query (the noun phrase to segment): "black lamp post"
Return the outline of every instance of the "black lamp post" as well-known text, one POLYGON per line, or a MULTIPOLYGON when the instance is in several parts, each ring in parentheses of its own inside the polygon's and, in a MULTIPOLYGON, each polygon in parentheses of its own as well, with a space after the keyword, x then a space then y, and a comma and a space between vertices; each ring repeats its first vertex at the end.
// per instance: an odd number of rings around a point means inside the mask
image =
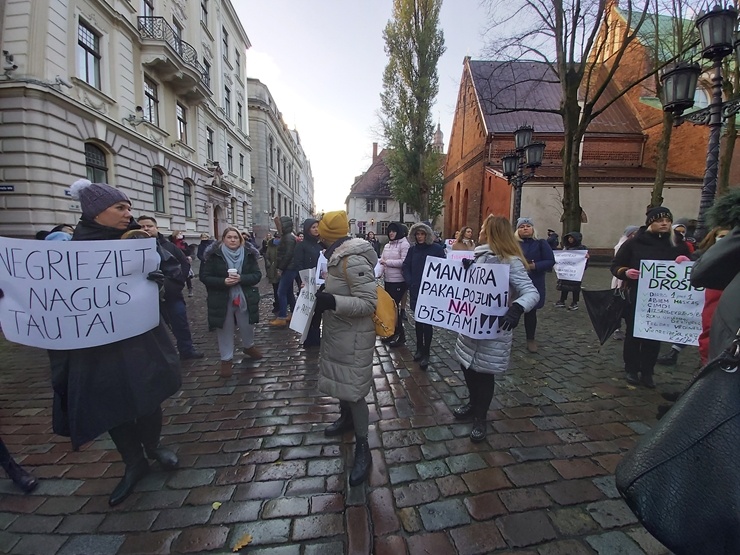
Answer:
POLYGON ((719 157, 720 137, 723 120, 734 116, 740 109, 740 100, 722 102, 722 61, 736 49, 736 56, 740 61, 740 38, 735 35, 738 12, 734 7, 723 7, 716 5, 713 9, 700 13, 695 22, 700 35, 702 50, 702 57, 712 61, 712 98, 708 107, 684 116, 683 111, 693 106, 695 92, 701 69, 697 63, 679 62, 661 75, 661 82, 663 89, 663 109, 674 114, 676 127, 686 121, 699 125, 709 125, 710 132, 698 219, 697 234, 702 237, 706 234, 705 213, 713 204, 717 186, 719 157))
POLYGON ((515 150, 502 158, 503 174, 514 188, 515 193, 514 210, 512 225, 520 218, 521 207, 522 187, 535 173, 536 168, 541 166, 546 144, 542 142, 532 142, 534 130, 531 126, 523 125, 514 131, 515 150), (529 174, 524 172, 525 167, 530 169, 529 174))

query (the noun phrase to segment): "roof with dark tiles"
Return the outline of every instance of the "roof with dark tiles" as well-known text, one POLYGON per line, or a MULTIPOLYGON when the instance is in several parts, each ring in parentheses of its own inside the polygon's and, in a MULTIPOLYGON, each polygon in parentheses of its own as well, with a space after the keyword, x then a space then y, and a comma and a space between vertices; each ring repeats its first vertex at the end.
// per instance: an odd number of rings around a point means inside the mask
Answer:
POLYGON ((383 149, 377 156, 367 171, 357 178, 350 191, 348 197, 381 198, 390 198, 392 197, 389 185, 390 177, 390 171, 385 163, 385 159, 388 154, 387 150, 383 149))
MULTIPOLYGON (((469 60, 470 71, 489 133, 511 133, 523 124, 532 125, 538 133, 563 133, 562 117, 556 113, 543 112, 543 110, 558 110, 562 96, 560 83, 557 76, 548 64, 535 61, 491 61, 469 60)), ((589 125, 588 133, 642 135, 642 130, 625 97, 620 97, 589 125)), ((613 84, 609 84, 597 105, 597 109, 616 95, 618 91, 613 84)))

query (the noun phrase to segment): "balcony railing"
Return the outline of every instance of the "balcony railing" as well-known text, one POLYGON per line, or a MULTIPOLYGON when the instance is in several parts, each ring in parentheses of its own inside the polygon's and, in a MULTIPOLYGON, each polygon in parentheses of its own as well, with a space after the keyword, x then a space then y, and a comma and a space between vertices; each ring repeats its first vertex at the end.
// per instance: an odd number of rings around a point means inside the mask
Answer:
POLYGON ((163 17, 146 17, 142 16, 138 18, 138 25, 141 36, 145 38, 164 41, 175 51, 183 62, 196 70, 201 77, 202 82, 210 91, 210 77, 198 60, 198 53, 194 47, 177 36, 174 30, 163 17))

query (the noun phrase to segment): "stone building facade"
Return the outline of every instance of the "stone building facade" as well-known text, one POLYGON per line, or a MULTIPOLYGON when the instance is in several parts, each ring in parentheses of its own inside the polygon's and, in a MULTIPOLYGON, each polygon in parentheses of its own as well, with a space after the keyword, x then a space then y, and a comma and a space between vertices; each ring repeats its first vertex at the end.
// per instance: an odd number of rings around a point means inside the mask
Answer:
POLYGON ((75 224, 80 215, 79 205, 67 195, 69 184, 82 177, 115 184, 131 198, 134 214, 155 215, 162 230, 181 229, 190 240, 202 232, 218 235, 227 224, 250 229, 252 195, 249 126, 246 110, 246 51, 251 44, 229 0, 131 0, 7 0, 2 4, 0 38, 6 61, 0 79, 0 235, 26 237, 60 223, 75 224))
POLYGON ((251 159, 254 190, 254 231, 258 239, 262 240, 268 231, 275 229, 274 217, 289 216, 294 220, 294 229, 299 230, 304 219, 315 216, 314 193, 314 185, 310 162, 304 150, 297 129, 290 130, 284 121, 275 101, 266 85, 257 79, 248 78, 248 108, 252 146, 251 159))

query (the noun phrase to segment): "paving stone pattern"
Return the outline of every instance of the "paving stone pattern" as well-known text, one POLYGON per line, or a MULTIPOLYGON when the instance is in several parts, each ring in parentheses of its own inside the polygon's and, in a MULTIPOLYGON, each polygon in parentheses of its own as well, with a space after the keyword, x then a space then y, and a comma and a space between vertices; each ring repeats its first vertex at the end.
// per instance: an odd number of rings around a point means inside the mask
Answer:
MULTIPOLYGON (((107 434, 74 453, 67 439, 53 434, 47 353, 0 340, 0 433, 15 456, 41 480, 33 495, 21 495, 4 476, 0 480, 0 554, 33 555, 188 553, 227 553, 247 533, 252 542, 240 552, 252 555, 415 554, 666 554, 666 550, 641 527, 614 488, 613 472, 623 453, 654 423, 661 391, 679 389, 699 364, 696 349, 685 349, 676 368, 657 368, 655 391, 628 386, 622 379, 621 342, 610 340, 600 349, 585 312, 554 309, 555 278, 548 275, 549 300, 539 314, 539 354, 526 352, 523 325, 516 330, 511 370, 497 379, 487 441, 476 446, 469 441, 470 424, 456 421, 451 412, 467 395, 453 350, 454 334, 435 329, 431 365, 425 373, 413 361, 413 323, 407 323, 408 344, 393 350, 378 342, 374 359, 374 387, 369 395, 373 468, 366 487, 349 488, 347 476, 353 456, 353 437, 325 438, 322 429, 338 415, 338 402, 317 392, 318 351, 301 349, 294 331, 270 329, 271 289, 265 282, 256 339, 266 357, 258 362, 237 356, 233 378, 219 379, 216 336, 206 330, 204 286, 196 282, 194 299, 187 299, 195 343, 208 357, 183 364, 183 389, 164 404, 163 442, 179 453, 181 469, 168 473, 155 465, 128 500, 114 509, 107 506, 108 495, 122 475, 124 467, 107 434)), ((592 267, 587 271, 586 287, 608 288, 608 270, 592 267)))

